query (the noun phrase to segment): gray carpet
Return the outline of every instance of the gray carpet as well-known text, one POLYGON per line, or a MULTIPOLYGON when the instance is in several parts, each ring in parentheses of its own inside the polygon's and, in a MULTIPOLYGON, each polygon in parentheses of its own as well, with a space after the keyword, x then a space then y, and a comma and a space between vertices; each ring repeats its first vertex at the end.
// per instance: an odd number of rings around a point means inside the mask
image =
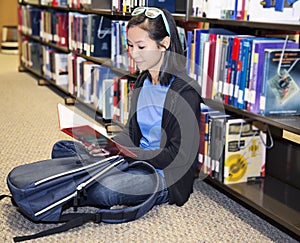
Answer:
MULTIPOLYGON (((195 185, 195 190, 188 202, 182 207, 167 205, 157 206, 142 218, 133 222, 121 224, 96 224, 90 223, 65 233, 54 235, 31 242, 134 242, 250 242, 296 242, 287 235, 200 180, 196 180, 195 185)), ((61 139, 69 138, 59 131, 57 123, 56 104, 59 102, 63 103, 63 99, 46 87, 38 86, 36 80, 28 74, 18 72, 18 56, 0 54, 0 141, 1 145, 0 154, 0 179, 1 187, 0 194, 9 193, 6 184, 6 176, 15 166, 26 163, 49 158, 51 149, 54 142, 61 139)), ((19 214, 11 204, 9 199, 5 199, 0 202, 0 242, 12 242, 13 236, 31 234, 54 226, 55 225, 34 224, 19 214)))

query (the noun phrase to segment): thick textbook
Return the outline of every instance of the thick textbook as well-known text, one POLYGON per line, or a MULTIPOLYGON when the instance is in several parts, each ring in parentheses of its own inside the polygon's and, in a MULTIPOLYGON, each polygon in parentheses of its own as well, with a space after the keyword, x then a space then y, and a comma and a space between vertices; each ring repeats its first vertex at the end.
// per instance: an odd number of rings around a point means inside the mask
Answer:
POLYGON ((125 157, 129 157, 133 158, 137 155, 107 136, 105 130, 98 126, 90 122, 86 119, 80 115, 69 109, 65 106, 61 104, 57 104, 58 115, 59 129, 82 143, 87 146, 94 145, 96 149, 101 149, 103 153, 103 156, 108 156, 115 155, 119 154, 125 157))
POLYGON ((263 177, 263 173, 265 165, 266 155, 266 134, 261 131, 250 122, 243 119, 235 118, 227 120, 226 124, 225 139, 224 162, 224 166, 223 170, 224 176, 224 184, 229 184, 245 182, 253 180, 254 178, 258 178, 263 177))
POLYGON ((260 113, 264 115, 295 115, 300 114, 300 108, 299 104, 300 100, 300 49, 286 49, 280 66, 280 61, 282 53, 282 50, 274 49, 266 49, 265 52, 264 68, 263 81, 260 100, 260 113))

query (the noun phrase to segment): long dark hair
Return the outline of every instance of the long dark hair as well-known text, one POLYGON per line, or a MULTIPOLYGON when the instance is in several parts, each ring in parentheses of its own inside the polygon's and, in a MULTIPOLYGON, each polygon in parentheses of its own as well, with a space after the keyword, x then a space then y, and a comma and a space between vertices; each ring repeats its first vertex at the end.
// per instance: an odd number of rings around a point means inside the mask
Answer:
MULTIPOLYGON (((176 22, 170 12, 164 9, 161 9, 164 13, 169 25, 170 31, 170 47, 166 50, 164 60, 160 70, 159 79, 161 85, 169 85, 172 76, 179 76, 177 75, 185 71, 186 73, 184 52, 183 51, 182 46, 177 30, 176 22)), ((142 29, 148 32, 150 38, 156 42, 158 46, 162 46, 161 42, 165 37, 169 35, 164 24, 162 16, 160 15, 156 18, 149 18, 144 14, 140 14, 131 18, 128 23, 128 29, 137 26, 142 29)), ((149 78, 151 78, 149 73, 149 78)))

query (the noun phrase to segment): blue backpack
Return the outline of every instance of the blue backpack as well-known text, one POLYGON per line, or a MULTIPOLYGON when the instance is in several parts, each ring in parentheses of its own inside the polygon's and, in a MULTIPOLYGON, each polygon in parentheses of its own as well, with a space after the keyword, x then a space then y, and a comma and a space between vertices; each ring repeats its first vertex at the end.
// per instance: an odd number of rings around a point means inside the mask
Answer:
POLYGON ((157 198, 159 185, 159 179, 155 168, 146 162, 142 161, 137 161, 129 163, 121 156, 118 155, 107 158, 103 158, 97 162, 84 163, 80 160, 74 160, 74 158, 58 158, 49 160, 45 160, 19 166, 13 169, 9 174, 7 178, 7 183, 12 196, 1 195, 0 200, 5 197, 11 197, 13 204, 17 206, 20 212, 33 222, 48 223, 58 223, 65 222, 65 224, 33 235, 14 237, 14 241, 18 242, 37 238, 57 233, 63 232, 91 221, 97 223, 103 222, 110 223, 119 223, 131 221, 140 218, 153 207, 157 198), (80 199, 85 196, 85 191, 96 182, 100 177, 126 170, 131 167, 140 167, 155 175, 155 188, 152 194, 142 204, 116 209, 97 209, 97 211, 92 213, 82 213, 76 212, 76 208, 80 199), (75 208, 74 212, 68 213, 65 212, 66 205, 71 205, 75 208))

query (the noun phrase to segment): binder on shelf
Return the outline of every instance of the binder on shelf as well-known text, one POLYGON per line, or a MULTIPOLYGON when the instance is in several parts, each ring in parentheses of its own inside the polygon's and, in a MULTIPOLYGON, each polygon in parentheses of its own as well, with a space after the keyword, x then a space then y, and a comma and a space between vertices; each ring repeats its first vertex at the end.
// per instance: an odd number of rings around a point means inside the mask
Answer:
POLYGON ((246 182, 255 178, 260 178, 262 177, 266 161, 266 135, 256 127, 250 122, 243 119, 235 118, 229 119, 226 123, 225 140, 224 163, 224 184, 230 184, 246 182))
POLYGON ((104 16, 99 15, 95 15, 94 18, 94 24, 92 41, 91 48, 91 56, 98 57, 106 57, 110 58, 111 56, 111 47, 112 49, 111 42, 111 34, 112 36, 111 29, 111 20, 108 18, 104 16))
POLYGON ((225 139, 226 123, 229 118, 230 120, 230 115, 226 114, 222 112, 218 112, 210 115, 210 130, 209 139, 211 145, 209 149, 209 155, 210 153, 212 171, 211 176, 215 179, 221 182, 223 182, 224 168, 224 157, 225 139))

